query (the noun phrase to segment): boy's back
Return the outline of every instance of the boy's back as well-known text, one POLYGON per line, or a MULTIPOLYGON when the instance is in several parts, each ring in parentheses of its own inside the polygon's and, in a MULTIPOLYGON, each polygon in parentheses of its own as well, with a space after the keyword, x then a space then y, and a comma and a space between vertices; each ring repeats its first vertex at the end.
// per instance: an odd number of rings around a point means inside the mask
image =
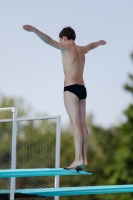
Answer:
POLYGON ((67 41, 66 44, 70 47, 66 49, 61 51, 62 55, 62 59, 64 71, 65 78, 64 83, 65 86, 75 84, 79 84, 84 85, 83 76, 84 67, 85 61, 85 57, 83 52, 82 47, 77 46, 73 41, 67 41))

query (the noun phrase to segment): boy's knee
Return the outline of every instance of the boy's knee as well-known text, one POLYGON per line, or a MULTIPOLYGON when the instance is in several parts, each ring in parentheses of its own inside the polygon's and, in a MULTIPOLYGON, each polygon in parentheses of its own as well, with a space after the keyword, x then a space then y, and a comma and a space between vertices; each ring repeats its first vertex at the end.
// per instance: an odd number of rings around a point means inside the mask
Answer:
POLYGON ((83 128, 86 127, 86 122, 81 122, 81 125, 83 128))
POLYGON ((71 118, 70 122, 71 120, 71 125, 74 126, 81 126, 81 122, 78 120, 72 120, 71 118))

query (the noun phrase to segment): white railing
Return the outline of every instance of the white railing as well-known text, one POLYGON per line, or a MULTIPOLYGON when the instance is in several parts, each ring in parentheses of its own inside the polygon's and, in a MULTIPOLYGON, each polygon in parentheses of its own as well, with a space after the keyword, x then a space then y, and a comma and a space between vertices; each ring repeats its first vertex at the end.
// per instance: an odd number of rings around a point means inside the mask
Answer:
MULTIPOLYGON (((12 140, 11 157, 11 169, 16 169, 16 155, 17 137, 17 122, 24 121, 41 120, 55 119, 56 121, 56 141, 55 158, 55 168, 59 168, 60 166, 60 143, 61 125, 61 117, 59 116, 50 116, 46 117, 46 116, 37 117, 33 117, 17 118, 17 109, 12 107, 8 108, 0 108, 0 111, 9 111, 9 109, 12 113, 12 119, 0 119, 0 123, 7 122, 12 122, 12 140)), ((14 200, 15 181, 15 178, 11 178, 10 185, 10 200, 14 200)), ((59 186, 59 176, 55 176, 55 188, 58 188, 59 186)), ((60 198, 57 196, 55 196, 54 200, 58 200, 60 198)))

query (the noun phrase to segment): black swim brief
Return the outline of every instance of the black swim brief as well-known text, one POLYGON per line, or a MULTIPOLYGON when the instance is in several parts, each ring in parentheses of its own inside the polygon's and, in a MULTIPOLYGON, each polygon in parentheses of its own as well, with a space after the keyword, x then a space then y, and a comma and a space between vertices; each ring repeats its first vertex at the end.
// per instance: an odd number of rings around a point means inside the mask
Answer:
POLYGON ((64 92, 67 91, 74 93, 79 99, 79 100, 84 99, 87 97, 87 93, 86 89, 84 85, 76 84, 72 84, 74 85, 65 86, 64 88, 64 92))

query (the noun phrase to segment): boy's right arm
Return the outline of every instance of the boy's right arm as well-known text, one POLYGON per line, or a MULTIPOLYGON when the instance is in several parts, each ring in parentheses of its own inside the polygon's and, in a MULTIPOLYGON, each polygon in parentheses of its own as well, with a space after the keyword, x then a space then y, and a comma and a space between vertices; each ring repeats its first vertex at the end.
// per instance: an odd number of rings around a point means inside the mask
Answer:
POLYGON ((50 37, 44 33, 40 31, 34 27, 29 25, 25 25, 23 26, 24 30, 31 32, 33 32, 39 37, 46 43, 58 49, 63 50, 68 48, 69 47, 65 44, 63 44, 54 40, 50 37))
POLYGON ((106 41, 102 40, 95 42, 89 44, 85 46, 83 46, 81 47, 83 51, 84 54, 86 54, 91 50, 95 48, 96 48, 101 45, 105 45, 106 43, 106 41))

